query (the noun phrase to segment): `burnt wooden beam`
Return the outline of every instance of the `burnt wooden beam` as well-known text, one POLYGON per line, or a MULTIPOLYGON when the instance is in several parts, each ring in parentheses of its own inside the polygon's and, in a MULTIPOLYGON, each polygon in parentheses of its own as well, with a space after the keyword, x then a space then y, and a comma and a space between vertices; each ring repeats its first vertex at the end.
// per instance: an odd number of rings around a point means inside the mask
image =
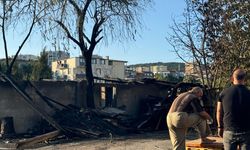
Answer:
POLYGON ((81 128, 74 127, 64 126, 66 129, 72 131, 70 132, 81 137, 89 137, 96 138, 100 136, 101 136, 102 133, 97 131, 94 132, 92 131, 81 128))
POLYGON ((57 131, 50 132, 42 135, 36 136, 32 138, 27 139, 19 141, 15 144, 17 144, 17 148, 20 149, 22 149, 31 145, 33 145, 37 143, 45 141, 49 139, 51 139, 59 135, 62 132, 59 130, 55 130, 57 131))

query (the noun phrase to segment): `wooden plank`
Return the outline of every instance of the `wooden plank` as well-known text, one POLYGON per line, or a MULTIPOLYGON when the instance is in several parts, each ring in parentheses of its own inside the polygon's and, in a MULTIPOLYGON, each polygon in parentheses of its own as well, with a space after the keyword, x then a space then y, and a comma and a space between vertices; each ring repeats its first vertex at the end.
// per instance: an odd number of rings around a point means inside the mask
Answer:
POLYGON ((18 143, 17 141, 17 148, 21 148, 21 149, 25 147, 27 147, 31 145, 33 145, 40 142, 53 138, 57 136, 61 133, 59 130, 58 130, 51 132, 41 135, 31 138, 19 141, 18 143))
POLYGON ((73 127, 69 127, 63 126, 68 130, 70 130, 70 132, 75 134, 79 136, 89 137, 93 137, 96 138, 98 137, 103 133, 99 132, 92 132, 84 129, 73 127))
POLYGON ((208 137, 208 139, 215 140, 215 141, 216 142, 206 143, 201 144, 201 140, 200 139, 194 140, 186 141, 186 147, 191 148, 211 148, 222 149, 223 147, 223 139, 219 137, 208 137))
POLYGON ((17 149, 18 144, 16 143, 0 143, 0 149, 3 150, 10 150, 17 149))

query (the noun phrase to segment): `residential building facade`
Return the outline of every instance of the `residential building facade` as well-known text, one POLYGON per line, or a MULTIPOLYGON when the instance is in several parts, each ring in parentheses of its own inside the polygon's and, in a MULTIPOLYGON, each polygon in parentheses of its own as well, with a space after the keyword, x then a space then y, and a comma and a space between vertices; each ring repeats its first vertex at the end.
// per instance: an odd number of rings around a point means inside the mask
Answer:
POLYGON ((129 79, 134 79, 151 78, 156 78, 160 76, 163 78, 165 78, 169 76, 171 76, 179 78, 184 76, 184 63, 181 63, 174 62, 170 63, 161 63, 143 64, 133 65, 127 66, 126 71, 126 78, 129 79))
POLYGON ((136 72, 139 73, 147 72, 151 71, 149 66, 139 66, 137 67, 136 68, 136 72))
MULTIPOLYGON (((72 57, 74 58, 63 59, 59 61, 56 61, 52 62, 52 71, 54 75, 54 79, 59 80, 78 80, 83 79, 86 77, 85 66, 85 62, 83 57, 72 57)), ((103 57, 97 55, 93 55, 92 60, 92 68, 93 76, 103 78, 115 78, 124 79, 125 77, 125 65, 128 61, 112 60, 108 57, 103 58, 103 57)))
POLYGON ((46 54, 47 52, 48 58, 48 66, 52 67, 50 66, 52 66, 52 62, 61 60, 70 58, 70 53, 69 53, 65 51, 45 51, 46 54))
POLYGON ((150 66, 150 68, 154 75, 158 74, 165 78, 166 77, 170 74, 170 71, 169 71, 167 66, 161 65, 152 65, 154 66, 150 66))

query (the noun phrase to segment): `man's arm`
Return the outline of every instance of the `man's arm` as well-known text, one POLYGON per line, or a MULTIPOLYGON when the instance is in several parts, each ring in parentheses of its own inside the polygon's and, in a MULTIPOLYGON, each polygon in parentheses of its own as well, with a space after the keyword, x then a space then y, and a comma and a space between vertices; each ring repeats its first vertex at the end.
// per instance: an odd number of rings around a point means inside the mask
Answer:
POLYGON ((202 118, 206 120, 211 120, 209 121, 213 120, 211 116, 203 109, 200 103, 200 100, 198 99, 193 99, 195 100, 191 101, 191 105, 193 108, 195 113, 196 111, 202 118))
POLYGON ((223 127, 223 117, 224 113, 223 112, 222 103, 221 102, 217 102, 217 110, 216 115, 217 123, 218 127, 223 127))
POLYGON ((223 111, 222 102, 217 101, 219 102, 217 102, 217 107, 216 116, 218 128, 218 134, 221 138, 223 135, 223 118, 224 112, 223 111))
POLYGON ((200 113, 199 111, 199 114, 203 119, 208 120, 212 120, 211 116, 205 111, 201 111, 200 113))

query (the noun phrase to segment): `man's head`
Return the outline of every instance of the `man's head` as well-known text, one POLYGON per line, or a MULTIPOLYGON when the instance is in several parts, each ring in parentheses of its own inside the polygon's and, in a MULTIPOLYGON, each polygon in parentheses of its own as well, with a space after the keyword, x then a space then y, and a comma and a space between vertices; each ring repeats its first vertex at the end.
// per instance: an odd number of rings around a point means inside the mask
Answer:
POLYGON ((233 73, 231 80, 232 80, 233 84, 244 84, 245 83, 246 73, 243 69, 236 69, 233 73))
POLYGON ((193 87, 190 91, 190 92, 198 97, 202 97, 203 96, 203 92, 202 88, 198 87, 193 87))

